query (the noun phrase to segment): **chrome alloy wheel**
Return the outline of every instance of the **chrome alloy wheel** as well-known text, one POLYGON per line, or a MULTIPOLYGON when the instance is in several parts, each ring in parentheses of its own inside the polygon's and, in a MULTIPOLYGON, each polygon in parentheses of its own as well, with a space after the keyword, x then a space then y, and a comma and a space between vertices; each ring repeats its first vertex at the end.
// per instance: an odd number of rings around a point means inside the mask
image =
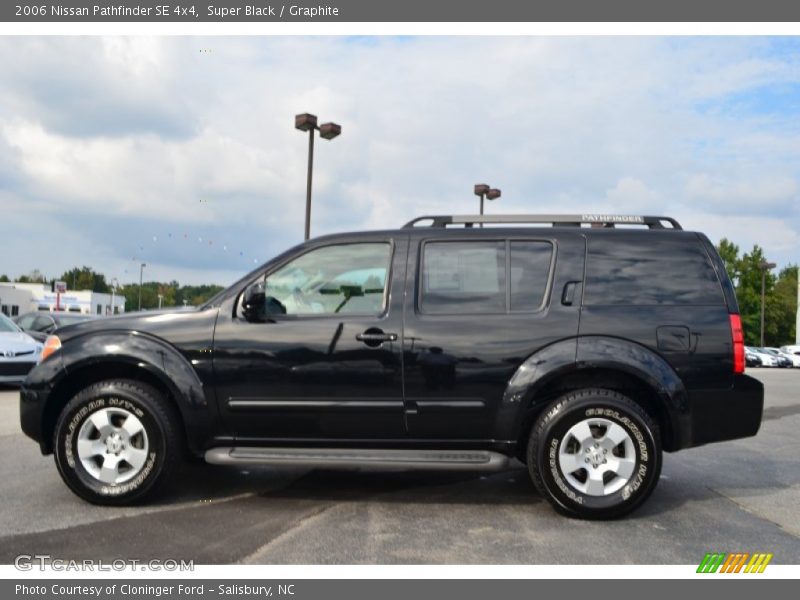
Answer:
POLYGON ((633 475, 636 463, 636 456, 634 442, 626 430, 615 422, 602 418, 588 418, 575 424, 569 429, 559 445, 558 458, 560 468, 567 481, 575 490, 590 496, 607 496, 620 490, 633 475))
POLYGON ((96 479, 107 484, 120 484, 132 479, 141 471, 148 457, 148 438, 143 424, 134 414, 122 408, 114 407, 99 410, 90 415, 79 430, 77 444, 77 454, 85 470, 96 479))

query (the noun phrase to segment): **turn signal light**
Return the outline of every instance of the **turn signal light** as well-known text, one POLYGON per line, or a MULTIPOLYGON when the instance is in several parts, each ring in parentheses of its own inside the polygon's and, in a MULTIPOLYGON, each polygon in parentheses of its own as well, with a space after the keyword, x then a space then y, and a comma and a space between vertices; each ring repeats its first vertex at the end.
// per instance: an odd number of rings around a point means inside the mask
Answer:
POLYGON ((46 360, 48 357, 61 348, 61 342, 57 335, 52 335, 47 337, 42 352, 42 361, 46 360))

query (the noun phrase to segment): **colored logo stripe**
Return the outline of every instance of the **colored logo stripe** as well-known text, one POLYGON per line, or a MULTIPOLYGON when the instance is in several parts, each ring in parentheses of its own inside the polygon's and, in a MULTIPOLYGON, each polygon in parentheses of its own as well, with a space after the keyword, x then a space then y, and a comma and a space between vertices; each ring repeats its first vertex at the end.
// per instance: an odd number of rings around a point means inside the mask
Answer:
POLYGON ((707 553, 701 562, 696 572, 699 573, 715 573, 727 555, 723 553, 707 553))
POLYGON ((729 554, 723 553, 707 553, 704 557, 697 569, 696 573, 738 573, 742 572, 747 573, 763 573, 769 563, 774 555, 770 553, 733 553, 729 554))

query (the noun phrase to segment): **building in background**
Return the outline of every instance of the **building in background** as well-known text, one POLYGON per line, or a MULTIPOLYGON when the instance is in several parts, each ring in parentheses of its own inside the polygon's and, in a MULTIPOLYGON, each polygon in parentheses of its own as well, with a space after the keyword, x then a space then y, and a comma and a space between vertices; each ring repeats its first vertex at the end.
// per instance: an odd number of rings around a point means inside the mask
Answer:
POLYGON ((16 288, 11 284, 5 283, 0 283, 0 311, 7 316, 13 318, 30 310, 32 297, 30 291, 16 288))
POLYGON ((30 311, 56 311, 57 301, 61 311, 97 315, 107 315, 125 313, 125 297, 119 294, 111 294, 95 292, 90 290, 68 290, 57 299, 57 294, 51 290, 50 284, 32 283, 0 282, 0 310, 10 318, 30 311))

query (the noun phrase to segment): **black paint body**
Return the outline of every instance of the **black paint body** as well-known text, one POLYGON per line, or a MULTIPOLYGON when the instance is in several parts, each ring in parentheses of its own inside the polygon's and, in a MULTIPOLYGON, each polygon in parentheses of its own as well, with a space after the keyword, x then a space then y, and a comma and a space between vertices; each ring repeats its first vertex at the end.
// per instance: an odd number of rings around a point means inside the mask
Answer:
POLYGON ((249 274, 198 310, 131 314, 77 324, 58 331, 63 348, 32 370, 20 393, 22 429, 51 453, 53 428, 58 412, 82 385, 112 377, 142 378, 166 392, 181 415, 190 449, 197 454, 217 445, 487 448, 518 456, 534 416, 563 391, 584 385, 613 387, 642 400, 658 420, 665 449, 671 451, 713 441, 755 435, 761 422, 763 385, 746 375, 734 375, 729 314, 738 311, 728 277, 708 240, 700 234, 680 231, 635 231, 562 227, 558 228, 414 229, 337 235, 314 239, 290 250, 249 274), (421 256, 426 242, 483 239, 510 243, 515 240, 541 241, 553 245, 552 263, 542 306, 537 310, 491 314, 425 314, 419 302, 421 256), (245 321, 237 304, 246 288, 298 255, 331 244, 384 241, 393 245, 384 311, 381 315, 284 316, 257 323, 245 321), (678 258, 674 269, 663 268, 652 286, 634 278, 650 263, 636 257, 678 258), (377 345, 355 339, 365 331, 397 336, 377 345), (625 289, 604 293, 613 278, 631 281, 630 298, 625 289), (687 272, 696 262, 704 280, 694 286, 687 272))

